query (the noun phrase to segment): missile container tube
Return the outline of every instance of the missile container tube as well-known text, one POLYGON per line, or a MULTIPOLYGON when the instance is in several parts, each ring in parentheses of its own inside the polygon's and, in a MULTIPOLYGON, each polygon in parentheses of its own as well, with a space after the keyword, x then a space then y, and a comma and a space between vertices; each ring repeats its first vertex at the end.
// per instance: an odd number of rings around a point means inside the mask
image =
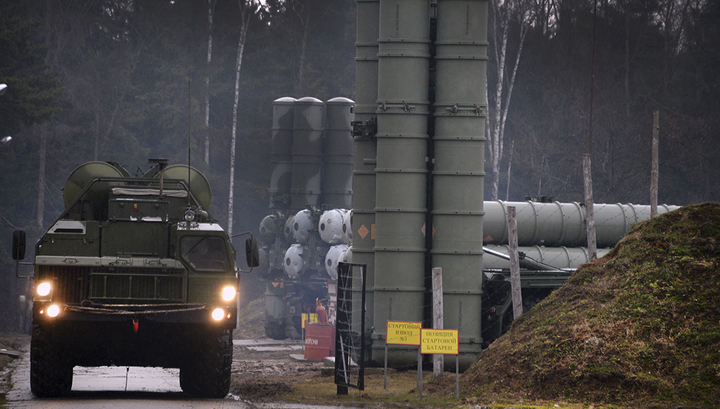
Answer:
POLYGON ((322 101, 311 97, 303 97, 294 102, 294 116, 292 137, 292 148, 291 209, 301 209, 307 206, 319 206, 320 202, 323 142, 324 116, 324 105, 322 101))
MULTIPOLYGON (((384 0, 380 2, 378 49, 378 85, 375 183, 376 187, 375 204, 374 291, 374 324, 372 351, 372 358, 382 363, 385 349, 385 324, 388 320, 423 321, 425 300, 425 243, 424 228, 427 210, 426 205, 428 125, 428 99, 430 50, 429 23, 430 3, 425 1, 384 0)), ((394 347, 388 358, 389 366, 416 360, 417 350, 410 347, 394 347)))
MULTIPOLYGON (((485 205, 484 240, 485 244, 507 244, 507 206, 515 206, 518 229, 518 245, 523 246, 542 245, 550 247, 562 246, 573 247, 586 245, 585 206, 575 202, 569 203, 549 202, 551 203, 529 201, 521 202, 487 201, 485 205)), ((594 204, 594 217, 596 229, 597 248, 613 247, 630 229, 633 224, 650 218, 650 206, 629 204, 594 204)), ((680 208, 679 206, 658 205, 658 215, 680 208)))
MULTIPOLYGON (((460 366, 465 369, 474 362, 481 349, 483 335, 480 317, 477 313, 481 308, 483 282, 482 278, 483 256, 482 252, 485 128, 487 114, 486 87, 487 43, 487 1, 437 0, 437 24, 434 61, 436 66, 435 99, 433 104, 434 132, 432 139, 433 156, 431 217, 433 226, 431 255, 433 267, 442 267, 444 318, 444 327, 459 329, 460 366)), ((446 356, 449 368, 455 357, 446 356)))
POLYGON ((353 188, 353 144, 351 123, 355 117, 352 111, 354 102, 348 98, 337 97, 327 101, 326 105, 327 117, 327 124, 325 132, 322 183, 321 189, 322 193, 322 207, 348 209, 352 208, 353 188))
POLYGON ((270 209, 283 209, 288 207, 290 203, 291 182, 292 168, 292 146, 294 115, 294 107, 296 99, 288 97, 285 97, 274 100, 273 104, 273 114, 271 150, 271 173, 269 193, 270 201, 270 209))
POLYGON ((371 328, 374 314, 374 288, 375 260, 374 252, 375 242, 375 212, 376 190, 375 174, 377 151, 376 147, 378 84, 378 49, 380 0, 356 0, 357 9, 355 104, 355 119, 352 124, 353 128, 354 154, 353 183, 353 228, 352 232, 353 242, 353 262, 366 265, 366 328, 371 328))

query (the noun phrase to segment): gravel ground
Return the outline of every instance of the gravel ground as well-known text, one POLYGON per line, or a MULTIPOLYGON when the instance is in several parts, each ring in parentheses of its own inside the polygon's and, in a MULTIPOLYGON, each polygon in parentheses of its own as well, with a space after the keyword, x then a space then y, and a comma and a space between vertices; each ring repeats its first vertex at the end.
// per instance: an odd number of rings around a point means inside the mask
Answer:
POLYGON ((260 402, 272 400, 278 396, 293 391, 293 383, 297 383, 298 379, 324 376, 323 371, 324 363, 315 361, 308 361, 296 358, 302 357, 302 341, 283 341, 282 345, 266 346, 255 346, 255 343, 274 342, 262 339, 253 342, 242 340, 243 344, 234 346, 234 356, 232 370, 231 393, 247 400, 260 402), (253 344, 245 346, 245 342, 253 344))

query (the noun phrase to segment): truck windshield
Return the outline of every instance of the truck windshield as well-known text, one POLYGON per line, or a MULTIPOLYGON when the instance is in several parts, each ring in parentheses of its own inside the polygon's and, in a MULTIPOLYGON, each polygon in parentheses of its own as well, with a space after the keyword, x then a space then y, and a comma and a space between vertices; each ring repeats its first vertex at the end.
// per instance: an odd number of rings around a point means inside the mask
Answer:
POLYGON ((229 267, 228 257, 224 241, 221 237, 201 236, 187 236, 182 238, 181 243, 181 252, 184 259, 189 262, 190 266, 196 270, 215 271, 227 271, 229 267))

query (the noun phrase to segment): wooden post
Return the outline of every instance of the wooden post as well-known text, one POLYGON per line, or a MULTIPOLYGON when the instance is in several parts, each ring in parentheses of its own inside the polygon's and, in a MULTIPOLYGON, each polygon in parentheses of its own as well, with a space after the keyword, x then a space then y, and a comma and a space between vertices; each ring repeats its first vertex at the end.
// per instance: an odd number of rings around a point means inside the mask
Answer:
POLYGON ((651 217, 657 216, 658 194, 659 163, 658 153, 659 147, 659 111, 654 109, 653 116, 652 150, 651 180, 650 191, 650 201, 651 217))
MULTIPOLYGON (((433 308, 433 329, 444 329, 443 308, 442 267, 436 267, 432 269, 433 308)), ((440 354, 433 354, 433 374, 434 378, 439 378, 444 373, 444 357, 440 354)))
POLYGON ((507 206, 508 222, 508 235, 511 281, 511 288, 513 308, 514 319, 518 319, 522 315, 523 307, 521 289, 521 282, 519 268, 518 243, 517 233, 516 210, 514 206, 507 206))
POLYGON ((595 260, 597 256, 596 232, 594 220, 594 208, 591 171, 591 159, 589 154, 583 154, 583 173, 585 196, 586 219, 587 237, 587 243, 589 256, 590 260, 595 260))

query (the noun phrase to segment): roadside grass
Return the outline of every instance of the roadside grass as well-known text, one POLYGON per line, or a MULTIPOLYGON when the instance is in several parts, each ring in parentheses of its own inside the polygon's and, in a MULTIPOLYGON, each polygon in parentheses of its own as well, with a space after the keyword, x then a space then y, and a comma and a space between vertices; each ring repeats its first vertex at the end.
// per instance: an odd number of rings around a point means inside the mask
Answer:
POLYGON ((415 371, 405 371, 388 375, 387 384, 387 389, 383 388, 383 374, 365 376, 365 386, 363 391, 348 387, 348 395, 337 395, 337 389, 332 375, 312 378, 304 382, 295 384, 295 390, 290 398, 292 402, 300 403, 305 402, 311 402, 327 405, 338 405, 360 407, 412 407, 421 408, 444 407, 453 407, 455 400, 447 397, 430 394, 427 389, 429 386, 424 383, 424 396, 421 398, 418 390, 415 371))
POLYGON ((421 398, 417 385, 417 375, 414 370, 388 373, 387 388, 384 388, 385 381, 382 372, 365 376, 365 387, 363 391, 348 387, 348 395, 337 395, 337 388, 332 375, 318 375, 296 381, 285 393, 274 396, 273 401, 308 404, 342 406, 361 408, 471 408, 477 407, 497 409, 513 408, 518 409, 619 409, 619 406, 606 406, 558 401, 528 400, 524 402, 522 400, 484 399, 479 396, 463 396, 457 399, 454 392, 450 394, 446 392, 448 385, 455 385, 455 374, 445 373, 439 380, 434 380, 431 371, 423 371, 423 394, 421 398))

